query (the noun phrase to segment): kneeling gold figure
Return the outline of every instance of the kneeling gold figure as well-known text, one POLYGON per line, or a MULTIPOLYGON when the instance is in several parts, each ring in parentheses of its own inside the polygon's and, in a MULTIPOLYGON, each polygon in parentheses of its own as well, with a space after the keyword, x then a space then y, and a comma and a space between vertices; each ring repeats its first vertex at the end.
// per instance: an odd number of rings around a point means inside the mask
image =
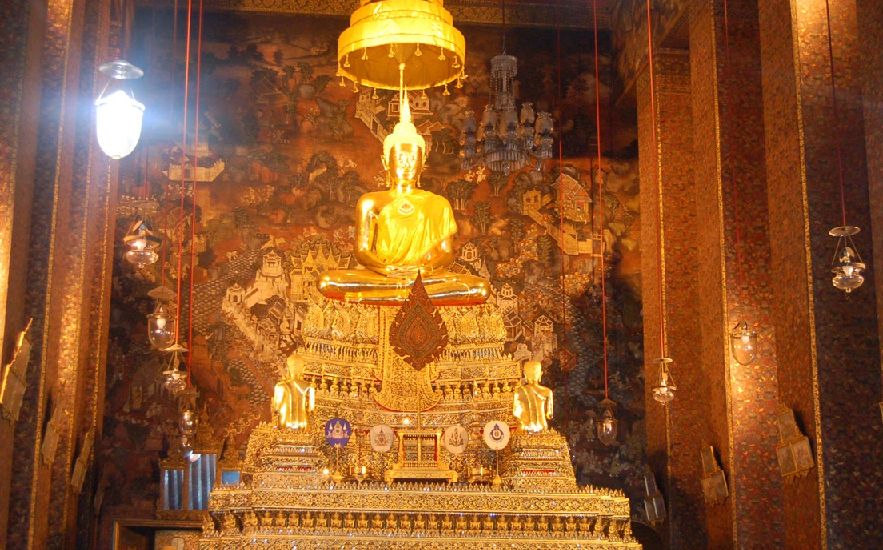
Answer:
POLYGON ((487 280, 468 274, 454 273, 448 269, 454 260, 452 239, 458 228, 450 204, 446 198, 418 188, 426 152, 425 142, 411 121, 407 93, 402 93, 401 120, 384 141, 383 165, 387 172, 388 190, 367 193, 361 196, 356 206, 356 258, 365 269, 328 271, 319 278, 319 289, 327 298, 383 305, 396 305, 405 302, 418 272, 422 274, 423 282, 434 305, 466 305, 483 303, 490 293, 487 280))

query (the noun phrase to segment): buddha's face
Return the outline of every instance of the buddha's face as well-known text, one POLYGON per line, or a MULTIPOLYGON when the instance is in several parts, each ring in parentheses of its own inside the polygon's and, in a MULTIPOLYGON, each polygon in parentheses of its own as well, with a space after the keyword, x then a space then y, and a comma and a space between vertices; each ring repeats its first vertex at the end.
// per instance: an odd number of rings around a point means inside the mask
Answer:
POLYGON ((394 145, 390 150, 387 162, 387 169, 394 182, 410 185, 416 183, 423 168, 423 152, 416 144, 406 143, 394 145))

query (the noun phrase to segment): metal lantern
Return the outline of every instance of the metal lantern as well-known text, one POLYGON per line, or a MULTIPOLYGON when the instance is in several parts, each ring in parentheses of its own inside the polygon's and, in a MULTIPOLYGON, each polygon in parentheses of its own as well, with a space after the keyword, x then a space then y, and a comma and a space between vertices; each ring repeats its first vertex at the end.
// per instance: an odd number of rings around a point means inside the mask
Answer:
POLYGON ((666 405, 674 399, 677 388, 670 373, 670 366, 673 360, 667 357, 658 359, 660 363, 660 375, 658 384, 651 389, 655 400, 664 405, 666 405))
POLYGON ((145 106, 135 99, 131 86, 123 85, 124 81, 140 78, 144 74, 141 69, 124 60, 116 60, 99 66, 99 70, 110 79, 95 102, 96 116, 96 128, 98 143, 104 153, 114 159, 120 159, 130 154, 136 146, 141 135, 143 115, 145 106), (114 82, 118 82, 114 86, 110 84, 114 82))
POLYGON ((169 312, 167 306, 160 301, 156 306, 153 313, 147 316, 147 328, 149 340, 153 348, 160 350, 165 350, 173 345, 175 340, 176 319, 169 312))
POLYGON ((616 443, 618 432, 618 422, 614 415, 614 410, 616 406, 615 402, 606 398, 600 402, 603 411, 601 418, 597 423, 596 427, 598 438, 605 446, 610 446, 616 443))
POLYGON ((735 360, 742 365, 747 365, 752 363, 756 356, 757 340, 757 333, 749 328, 748 324, 744 321, 740 321, 735 326, 730 334, 731 351, 735 360))
POLYGON ((183 362, 181 355, 188 350, 176 342, 175 344, 165 350, 171 352, 167 368, 163 372, 163 386, 170 392, 177 395, 187 388, 188 382, 188 378, 187 371, 181 367, 183 362))
POLYGON ((831 229, 828 234, 838 238, 832 264, 832 271, 834 275, 832 281, 834 287, 843 291, 847 294, 860 287, 864 281, 863 272, 866 266, 858 252, 852 237, 861 231, 856 226, 839 226, 831 229))
POLYGON ((143 220, 137 219, 130 227, 123 239, 126 250, 124 253, 124 258, 139 269, 156 262, 159 258, 158 250, 161 242, 149 229, 143 220))

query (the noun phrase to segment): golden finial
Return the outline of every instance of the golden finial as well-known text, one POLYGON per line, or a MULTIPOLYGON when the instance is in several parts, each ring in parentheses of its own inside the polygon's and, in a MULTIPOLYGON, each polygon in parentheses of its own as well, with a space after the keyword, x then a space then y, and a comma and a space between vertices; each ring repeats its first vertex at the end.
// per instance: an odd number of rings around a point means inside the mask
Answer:
POLYGON ((424 138, 419 134, 412 121, 411 116, 408 95, 403 84, 405 65, 403 62, 399 65, 400 75, 400 87, 399 91, 400 99, 400 121, 396 124, 393 132, 384 138, 384 157, 388 159, 392 148, 398 145, 405 144, 413 144, 420 148, 425 158, 426 152, 426 146, 424 138))

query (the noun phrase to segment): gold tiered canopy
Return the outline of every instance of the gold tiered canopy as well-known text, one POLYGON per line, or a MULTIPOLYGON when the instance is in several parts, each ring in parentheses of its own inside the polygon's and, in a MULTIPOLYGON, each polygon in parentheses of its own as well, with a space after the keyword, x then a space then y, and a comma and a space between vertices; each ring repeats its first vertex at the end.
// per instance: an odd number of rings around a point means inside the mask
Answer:
POLYGON ((443 0, 383 0, 377 1, 361 0, 360 6, 350 18, 350 25, 338 38, 338 70, 341 75, 361 85, 383 89, 399 89, 399 65, 405 63, 404 89, 419 90, 446 84, 462 76, 465 59, 465 38, 453 25, 453 17, 443 6, 443 0))

